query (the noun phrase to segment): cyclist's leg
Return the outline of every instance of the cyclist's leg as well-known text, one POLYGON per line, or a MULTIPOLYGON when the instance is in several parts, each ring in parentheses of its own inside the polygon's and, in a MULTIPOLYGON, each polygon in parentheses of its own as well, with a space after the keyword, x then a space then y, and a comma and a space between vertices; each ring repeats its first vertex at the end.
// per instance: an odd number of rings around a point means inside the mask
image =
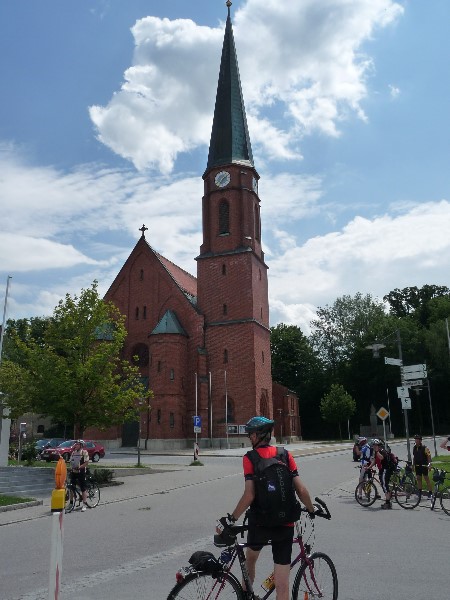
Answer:
MULTIPOLYGON (((246 564, 247 570, 250 580, 253 584, 255 579, 256 563, 260 553, 260 550, 254 550, 251 548, 246 548, 246 564)), ((245 590, 245 584, 243 581, 243 587, 245 590)))
POLYGON ((337 600, 338 596, 338 581, 335 567, 331 559, 325 554, 319 552, 311 555, 310 562, 303 562, 295 577, 292 593, 292 600, 303 600, 306 598, 321 598, 324 600, 337 600))
POLYGON ((290 568, 294 531, 294 527, 282 526, 274 529, 274 531, 271 535, 272 545, 272 553, 274 564, 274 576, 276 591, 276 596, 277 600, 289 600, 289 582, 290 568))

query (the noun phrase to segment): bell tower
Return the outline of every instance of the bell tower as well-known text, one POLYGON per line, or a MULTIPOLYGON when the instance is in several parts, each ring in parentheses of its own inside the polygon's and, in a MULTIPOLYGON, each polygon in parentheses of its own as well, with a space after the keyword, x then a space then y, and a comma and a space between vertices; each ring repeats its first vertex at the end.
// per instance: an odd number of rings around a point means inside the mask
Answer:
POLYGON ((231 1, 227 0, 228 14, 226 23, 208 160, 204 176, 204 195, 202 200, 203 240, 197 260, 198 308, 205 318, 205 346, 208 368, 211 375, 210 417, 211 437, 224 437, 227 433, 225 424, 242 425, 254 414, 272 417, 272 393, 267 267, 261 245, 260 199, 258 192, 259 176, 254 166, 239 73, 230 12, 231 1))

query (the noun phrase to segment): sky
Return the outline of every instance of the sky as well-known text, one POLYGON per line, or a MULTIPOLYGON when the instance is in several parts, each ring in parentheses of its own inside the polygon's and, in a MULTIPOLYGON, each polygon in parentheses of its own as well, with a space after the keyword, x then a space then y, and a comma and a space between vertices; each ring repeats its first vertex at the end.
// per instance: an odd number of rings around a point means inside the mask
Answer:
MULTIPOLYGON (((359 292, 381 299, 393 289, 430 284, 450 286, 449 96, 450 82, 448 74, 450 2, 443 0, 233 0, 231 14, 255 166, 260 176, 262 241, 269 272, 270 322, 299 325, 307 335, 317 307, 331 306, 338 297, 359 292)), ((98 281, 100 294, 104 295, 138 240, 142 224, 147 225, 146 239, 155 250, 194 275, 201 242, 201 203, 227 9, 223 0, 0 0, 0 305, 3 311, 7 277, 11 276, 6 317, 15 319, 51 315, 59 300, 98 281)))

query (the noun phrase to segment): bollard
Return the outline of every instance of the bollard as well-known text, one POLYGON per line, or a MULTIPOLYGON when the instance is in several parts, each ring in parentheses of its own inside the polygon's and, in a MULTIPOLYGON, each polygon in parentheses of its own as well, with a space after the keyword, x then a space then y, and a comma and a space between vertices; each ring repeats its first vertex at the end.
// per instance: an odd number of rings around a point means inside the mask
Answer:
POLYGON ((64 460, 61 456, 56 466, 55 473, 55 480, 56 488, 52 492, 51 504, 52 520, 51 545, 50 558, 49 585, 49 589, 48 600, 58 600, 61 586, 62 572, 63 544, 63 523, 65 511, 65 484, 67 473, 67 468, 64 460))

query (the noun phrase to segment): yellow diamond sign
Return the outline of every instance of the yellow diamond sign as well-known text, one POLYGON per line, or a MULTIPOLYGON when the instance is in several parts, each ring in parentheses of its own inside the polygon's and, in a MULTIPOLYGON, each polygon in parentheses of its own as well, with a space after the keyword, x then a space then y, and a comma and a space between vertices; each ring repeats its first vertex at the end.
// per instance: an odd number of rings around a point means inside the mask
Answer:
POLYGON ((389 412, 383 407, 381 407, 376 414, 383 422, 389 415, 389 412))

